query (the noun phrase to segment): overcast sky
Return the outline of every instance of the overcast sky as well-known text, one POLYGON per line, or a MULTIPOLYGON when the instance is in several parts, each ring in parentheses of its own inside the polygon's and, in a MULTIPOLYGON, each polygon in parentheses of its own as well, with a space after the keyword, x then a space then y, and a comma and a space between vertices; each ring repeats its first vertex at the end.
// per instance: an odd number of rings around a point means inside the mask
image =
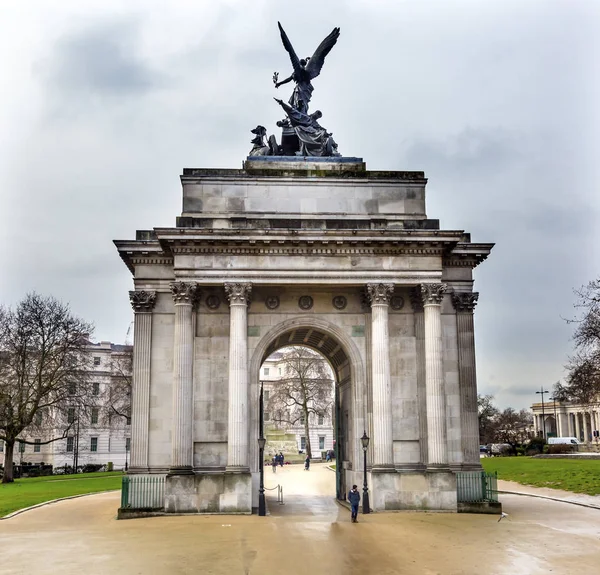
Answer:
POLYGON ((535 390, 560 380, 571 347, 571 328, 560 318, 573 316, 573 289, 598 276, 598 151, 600 84, 598 77, 600 2, 591 1, 336 1, 326 2, 236 1, 114 1, 8 2, 0 2, 0 270, 0 302, 12 305, 31 289, 69 302, 74 312, 96 324, 96 339, 123 342, 132 318, 127 292, 132 286, 130 274, 119 258, 111 240, 134 238, 135 230, 174 225, 182 204, 179 175, 184 167, 240 167, 251 146, 249 130, 260 123, 273 130, 282 113, 271 97, 289 98, 290 85, 274 91, 271 78, 276 69, 286 78, 291 68, 278 36, 277 20, 281 20, 299 55, 308 57, 334 26, 341 26, 341 36, 316 81, 311 108, 323 110, 322 124, 332 131, 343 155, 362 156, 370 169, 424 170, 428 179, 428 216, 440 219, 442 228, 471 231, 473 241, 497 243, 490 258, 474 271, 480 302, 475 312, 479 391, 494 394, 500 406, 526 407, 535 399, 535 390))

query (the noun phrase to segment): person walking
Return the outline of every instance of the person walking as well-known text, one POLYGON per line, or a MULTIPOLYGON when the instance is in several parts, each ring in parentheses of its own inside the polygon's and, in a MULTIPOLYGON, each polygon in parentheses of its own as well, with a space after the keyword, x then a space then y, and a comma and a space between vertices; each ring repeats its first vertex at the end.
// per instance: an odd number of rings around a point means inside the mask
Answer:
POLYGON ((284 455, 280 450, 279 459, 280 467, 283 467, 284 463, 284 455))
POLYGON ((305 465, 304 470, 309 470, 310 466, 310 458, 307 454, 305 461, 305 465))
POLYGON ((348 495, 348 500, 351 505, 351 518, 352 522, 357 523, 357 518, 359 505, 361 497, 356 485, 353 485, 348 495))
POLYGON ((272 469, 273 473, 276 473, 277 467, 277 455, 274 455, 272 458, 272 469))

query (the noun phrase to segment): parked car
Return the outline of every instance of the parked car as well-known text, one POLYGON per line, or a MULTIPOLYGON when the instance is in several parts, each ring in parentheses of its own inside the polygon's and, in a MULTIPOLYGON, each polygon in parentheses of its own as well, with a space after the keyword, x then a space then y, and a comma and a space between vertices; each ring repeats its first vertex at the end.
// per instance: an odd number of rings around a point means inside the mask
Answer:
POLYGON ((487 446, 485 445, 480 445, 480 454, 488 454, 489 451, 487 446))
POLYGON ((583 444, 575 437, 550 437, 547 441, 548 445, 553 445, 564 444, 576 446, 583 444))

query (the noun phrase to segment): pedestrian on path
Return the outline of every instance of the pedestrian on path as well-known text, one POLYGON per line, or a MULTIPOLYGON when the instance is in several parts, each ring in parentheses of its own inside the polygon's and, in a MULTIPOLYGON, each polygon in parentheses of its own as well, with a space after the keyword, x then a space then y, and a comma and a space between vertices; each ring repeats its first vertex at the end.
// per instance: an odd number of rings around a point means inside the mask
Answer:
POLYGON ((357 488, 357 485, 353 485, 353 486, 348 495, 348 500, 351 505, 351 518, 352 522, 357 523, 357 519, 358 511, 360 500, 360 494, 357 488))
POLYGON ((304 470, 309 470, 310 466, 310 458, 307 454, 307 456, 305 460, 305 465, 304 470))
POLYGON ((284 455, 280 450, 279 459, 280 467, 283 467, 284 463, 284 455))
POLYGON ((277 455, 274 455, 272 459, 272 469, 273 473, 276 473, 277 467, 277 455))

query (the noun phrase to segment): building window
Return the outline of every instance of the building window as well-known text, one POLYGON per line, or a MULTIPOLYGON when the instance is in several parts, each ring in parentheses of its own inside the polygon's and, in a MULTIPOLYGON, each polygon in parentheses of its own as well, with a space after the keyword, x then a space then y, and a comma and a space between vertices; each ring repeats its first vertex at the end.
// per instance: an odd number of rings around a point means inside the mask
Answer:
POLYGON ((94 382, 93 385, 93 394, 94 396, 98 396, 100 392, 100 385, 98 382, 94 382))
POLYGON ((301 450, 307 449, 306 448, 306 437, 302 436, 300 439, 300 446, 301 450))
POLYGON ((305 424, 305 416, 303 413, 300 417, 300 424, 303 425, 305 424))
POLYGON ((76 382, 69 382, 68 389, 68 394, 71 395, 75 395, 76 393, 76 382))
POLYGON ((74 438, 73 436, 69 436, 67 437, 66 448, 66 452, 73 452, 74 450, 74 438))
POLYGON ((41 439, 35 439, 34 442, 34 453, 39 453, 41 450, 41 439))
POLYGON ((131 425, 131 416, 127 416, 126 421, 126 425, 129 426, 131 425))
POLYGON ((270 369, 271 368, 264 368, 264 375, 267 376, 269 375, 270 369))
POLYGON ((94 356, 93 361, 94 366, 99 366, 101 362, 101 358, 99 357, 95 357, 94 356))
POLYGON ((264 421, 269 421, 270 419, 270 413, 268 412, 264 412, 264 421))
POLYGON ((280 366, 278 369, 278 373, 281 377, 282 373, 282 369, 280 366))
POLYGON ((91 437, 90 440, 90 451, 93 452, 97 452, 98 450, 98 437, 91 437))
POLYGON ((98 422, 99 411, 98 408, 92 408, 91 413, 91 424, 97 424, 98 422))
POLYGON ((39 409, 36 413, 35 415, 34 422, 35 425, 39 426, 42 424, 43 414, 43 410, 41 409, 39 409))
POLYGON ((23 442, 19 441, 19 451, 20 453, 24 453, 25 451, 25 445, 27 445, 23 442))
POLYGON ((0 440, 0 452, 3 452, 4 450, 4 441, 2 440, 0 440))
POLYGON ((319 415, 318 418, 318 425, 324 425, 324 417, 323 415, 319 415))
POLYGON ((264 390, 266 391, 263 391, 263 398, 264 402, 268 402, 269 401, 270 393, 268 390, 264 390))
POLYGON ((325 436, 319 436, 319 449, 322 450, 325 448, 325 436))
POLYGON ((126 443, 125 447, 127 453, 128 451, 129 453, 130 449, 131 438, 127 437, 129 438, 126 438, 126 443))
POLYGON ((73 407, 69 407, 67 411, 67 423, 74 423, 75 419, 75 408, 73 407))

